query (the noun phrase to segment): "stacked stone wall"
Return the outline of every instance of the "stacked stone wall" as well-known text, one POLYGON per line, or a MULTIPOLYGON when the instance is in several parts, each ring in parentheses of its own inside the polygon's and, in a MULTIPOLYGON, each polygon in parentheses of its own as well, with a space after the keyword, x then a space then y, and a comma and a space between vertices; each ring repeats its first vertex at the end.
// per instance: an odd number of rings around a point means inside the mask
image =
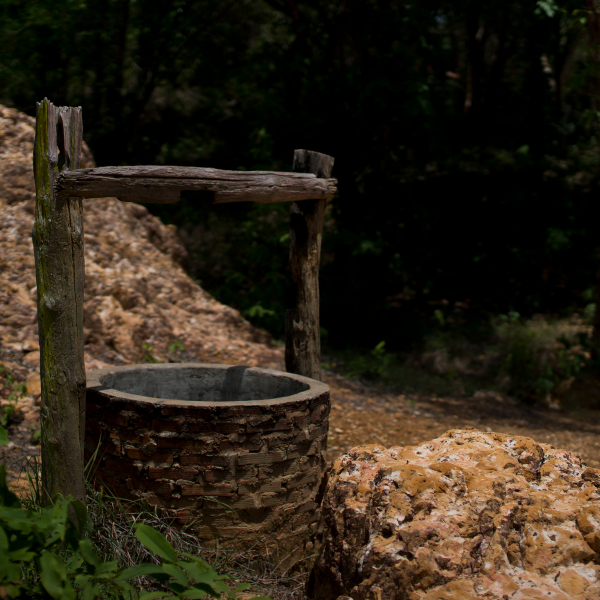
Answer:
POLYGON ((229 542, 239 549, 266 544, 270 553, 289 564, 301 556, 310 533, 315 531, 319 516, 316 495, 326 466, 324 452, 326 448, 330 407, 329 392, 324 392, 307 399, 287 402, 231 403, 197 403, 155 399, 129 400, 92 388, 87 389, 86 458, 90 458, 99 446, 96 478, 119 497, 144 500, 150 505, 163 508, 181 524, 191 526, 197 535, 208 542, 218 537, 220 544, 229 542))

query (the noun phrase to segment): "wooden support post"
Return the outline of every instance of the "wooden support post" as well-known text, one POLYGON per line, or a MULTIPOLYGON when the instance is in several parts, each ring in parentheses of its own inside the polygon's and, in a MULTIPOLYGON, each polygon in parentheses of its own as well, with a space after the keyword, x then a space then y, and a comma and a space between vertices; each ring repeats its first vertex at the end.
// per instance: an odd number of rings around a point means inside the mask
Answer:
POLYGON ((83 446, 84 442, 86 382, 83 343, 83 314, 84 270, 82 198, 56 196, 54 186, 56 178, 60 172, 79 168, 82 140, 82 108, 57 107, 45 99, 37 105, 36 132, 34 150, 34 171, 36 190, 35 217, 32 234, 36 268, 38 323, 40 348, 41 404, 40 418, 41 428, 42 481, 46 502, 57 493, 68 495, 85 502, 85 490, 83 470, 83 446))
MULTIPOLYGON (((296 308, 286 311, 285 328, 286 345, 285 352, 286 371, 321 380, 321 367, 319 305, 319 271, 321 244, 326 199, 296 201, 290 204, 290 266, 293 280, 296 284, 296 308)), ((304 150, 296 150, 294 154, 293 172, 313 173, 318 178, 330 178, 334 161, 333 157, 315 152, 304 150)))

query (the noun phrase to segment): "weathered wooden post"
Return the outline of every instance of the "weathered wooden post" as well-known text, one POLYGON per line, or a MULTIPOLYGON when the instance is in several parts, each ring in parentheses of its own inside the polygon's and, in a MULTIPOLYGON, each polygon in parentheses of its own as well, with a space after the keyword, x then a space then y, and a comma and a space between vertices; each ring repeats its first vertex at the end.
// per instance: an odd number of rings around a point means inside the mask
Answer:
POLYGON ((85 430, 85 406, 86 384, 83 342, 83 313, 84 271, 82 198, 56 195, 54 184, 58 173, 79 168, 82 140, 82 108, 57 107, 45 99, 37 105, 36 133, 34 149, 34 171, 36 190, 35 218, 32 234, 36 267, 38 324, 40 348, 42 482, 47 502, 57 493, 68 495, 85 502, 85 490, 83 470, 83 449, 85 430))
MULTIPOLYGON (((319 304, 319 271, 321 244, 326 198, 314 200, 306 200, 290 202, 290 266, 293 279, 296 285, 296 308, 286 311, 285 327, 286 333, 285 362, 287 371, 321 380, 321 366, 319 304)), ((333 157, 315 152, 304 150, 296 150, 294 154, 293 171, 301 173, 312 173, 318 178, 330 178, 334 162, 333 157)))

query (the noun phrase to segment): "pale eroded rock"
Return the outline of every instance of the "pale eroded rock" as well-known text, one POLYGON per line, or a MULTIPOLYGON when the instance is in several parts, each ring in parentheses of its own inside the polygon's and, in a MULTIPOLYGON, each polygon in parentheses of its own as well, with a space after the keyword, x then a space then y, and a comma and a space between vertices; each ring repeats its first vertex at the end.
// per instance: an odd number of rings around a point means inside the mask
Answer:
POLYGON ((421 446, 385 448, 376 445, 358 447, 337 459, 329 471, 323 504, 324 534, 322 550, 309 582, 310 597, 320 600, 447 600, 504 599, 598 600, 600 590, 600 470, 587 469, 577 455, 522 437, 483 432, 469 428, 453 430, 421 446))

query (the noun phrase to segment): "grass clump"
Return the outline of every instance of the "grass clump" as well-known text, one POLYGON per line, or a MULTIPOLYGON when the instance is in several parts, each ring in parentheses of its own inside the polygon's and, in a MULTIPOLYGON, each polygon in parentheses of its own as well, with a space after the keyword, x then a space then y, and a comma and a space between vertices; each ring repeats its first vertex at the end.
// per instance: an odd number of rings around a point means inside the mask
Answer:
MULTIPOLYGON (((112 497, 109 503, 103 502, 101 490, 88 499, 88 509, 80 502, 69 497, 58 496, 43 506, 38 463, 32 463, 28 478, 30 485, 29 494, 22 501, 8 489, 5 466, 0 466, 0 598, 15 598, 69 600, 121 599, 125 600, 220 598, 238 599, 238 594, 250 586, 244 582, 230 589, 226 582, 230 576, 221 574, 197 553, 191 542, 180 535, 169 538, 146 521, 146 513, 128 512, 112 497)), ((161 525, 167 535, 171 530, 156 517, 153 525, 161 525)), ((7 443, 6 431, 0 427, 0 443, 7 443)), ((263 596, 255 596, 252 600, 270 600, 263 596)))
POLYGON ((153 554, 137 540, 135 533, 139 524, 150 526, 164 537, 176 552, 200 556, 219 573, 227 573, 231 579, 237 582, 250 582, 268 596, 275 595, 279 598, 295 598, 294 588, 299 588, 302 584, 299 579, 278 574, 264 549, 251 549, 246 552, 236 554, 222 549, 217 544, 213 547, 203 546, 196 535, 187 528, 176 526, 173 519, 165 516, 160 509, 146 505, 136 501, 118 498, 104 488, 88 485, 87 492, 88 509, 93 526, 90 538, 98 552, 105 561, 116 561, 119 565, 130 567, 142 563, 156 560, 153 554))

